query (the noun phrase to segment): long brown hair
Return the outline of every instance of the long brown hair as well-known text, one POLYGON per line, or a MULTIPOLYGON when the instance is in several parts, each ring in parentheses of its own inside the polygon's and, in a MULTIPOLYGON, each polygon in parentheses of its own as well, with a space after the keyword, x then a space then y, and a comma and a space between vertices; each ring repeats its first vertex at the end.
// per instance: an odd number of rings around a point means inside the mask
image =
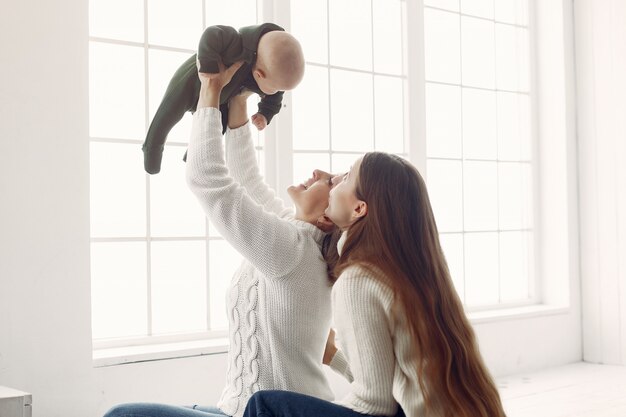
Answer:
POLYGON ((393 154, 371 152, 363 156, 356 183, 356 197, 367 203, 367 214, 350 226, 340 257, 335 247, 341 231, 328 235, 323 246, 323 252, 329 265, 329 277, 334 281, 346 267, 356 264, 375 271, 374 267, 381 271, 374 275, 392 288, 398 307, 395 314, 403 314, 414 343, 414 354, 419 382, 427 410, 438 410, 446 416, 465 417, 505 417, 498 391, 481 357, 473 330, 465 315, 462 304, 454 288, 440 242, 425 183, 416 168, 407 161, 393 154))

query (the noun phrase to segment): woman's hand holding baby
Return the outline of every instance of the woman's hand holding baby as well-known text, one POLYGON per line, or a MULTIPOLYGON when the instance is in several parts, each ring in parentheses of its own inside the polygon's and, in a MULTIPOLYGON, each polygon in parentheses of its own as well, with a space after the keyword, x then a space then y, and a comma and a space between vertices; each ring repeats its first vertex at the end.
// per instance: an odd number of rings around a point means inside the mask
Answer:
POLYGON ((199 99, 197 109, 209 107, 219 108, 219 98, 222 88, 230 82, 235 72, 240 68, 243 63, 241 60, 227 68, 220 62, 218 63, 219 67, 219 73, 204 73, 198 72, 198 75, 201 82, 201 86, 199 99))

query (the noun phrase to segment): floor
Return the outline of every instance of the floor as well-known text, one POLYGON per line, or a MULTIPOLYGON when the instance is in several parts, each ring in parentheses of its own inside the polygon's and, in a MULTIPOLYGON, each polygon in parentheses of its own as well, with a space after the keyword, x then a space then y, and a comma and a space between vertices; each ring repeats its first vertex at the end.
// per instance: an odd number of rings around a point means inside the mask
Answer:
POLYGON ((573 364, 532 373, 497 378, 497 382, 505 408, 508 417, 626 417, 626 366, 599 365, 580 362, 573 364))

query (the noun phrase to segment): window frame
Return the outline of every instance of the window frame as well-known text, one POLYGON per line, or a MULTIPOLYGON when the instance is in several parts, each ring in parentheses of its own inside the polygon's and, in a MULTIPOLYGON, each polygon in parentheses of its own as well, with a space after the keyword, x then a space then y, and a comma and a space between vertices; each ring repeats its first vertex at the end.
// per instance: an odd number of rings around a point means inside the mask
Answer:
MULTIPOLYGON (((530 69, 529 94, 531 101, 531 124, 534 144, 532 153, 533 175, 534 235, 535 271, 533 283, 535 287, 535 297, 527 302, 491 306, 466 310, 473 324, 495 321, 517 320, 521 318, 570 313, 571 301, 576 306, 576 298, 572 299, 570 284, 578 276, 573 259, 575 255, 578 229, 570 218, 578 212, 570 194, 567 200, 546 214, 546 209, 552 200, 546 197, 557 187, 554 182, 548 186, 542 181, 549 172, 549 156, 545 153, 552 148, 541 140, 551 128, 550 124, 559 124, 540 117, 540 110, 556 103, 547 103, 546 92, 540 91, 538 86, 545 82, 548 65, 546 57, 555 46, 538 46, 537 39, 549 32, 545 20, 562 10, 548 10, 553 6, 539 5, 533 0, 529 0, 530 69), (554 251, 550 251, 545 242, 546 235, 563 229, 551 227, 550 220, 558 217, 559 213, 568 217, 569 235, 575 237, 576 242, 570 243, 558 259, 546 260, 554 251), (539 55, 543 58, 544 64, 538 65, 539 55), (559 273, 558 277, 553 277, 552 272, 559 273)), ((405 135, 408 158, 421 172, 426 173, 426 158, 424 40, 423 26, 424 12, 423 0, 402 1, 404 9, 405 69, 405 135), (406 54, 407 49, 415 53, 406 54)), ((291 93, 285 93, 280 123, 273 123, 266 128, 264 145, 265 157, 265 178, 281 198, 287 199, 286 189, 292 182, 293 170, 291 138, 291 93)), ((257 0, 257 15, 261 17, 260 21, 274 21, 289 30, 290 11, 289 0, 279 0, 269 1, 257 0)), ((564 99, 565 124, 562 126, 567 154, 563 156, 566 170, 569 175, 575 168, 575 158, 572 154, 575 141, 572 132, 573 123, 571 93, 566 92, 564 99)), ((210 337, 204 332, 196 335, 174 335, 158 339, 154 336, 133 339, 131 344, 138 346, 153 342, 158 343, 185 342, 210 337)), ((573 42, 567 29, 564 38, 564 73, 559 75, 569 87, 572 83, 574 69, 569 67, 569 48, 573 42)), ((129 345, 129 338, 119 343, 112 341, 94 342, 94 349, 107 349, 129 345)), ((199 350, 196 355, 225 352, 227 344, 226 336, 214 334, 224 345, 210 352, 199 350)), ((112 356, 104 361, 100 360, 100 366, 105 366, 136 361, 119 360, 112 356)), ((572 191, 571 179, 566 178, 560 184, 572 191)), ((569 4, 566 0, 562 5, 554 6, 568 11, 569 4)), ((572 23, 563 15, 566 30, 572 23)), ((161 358, 180 357, 172 354, 162 354, 161 358)))

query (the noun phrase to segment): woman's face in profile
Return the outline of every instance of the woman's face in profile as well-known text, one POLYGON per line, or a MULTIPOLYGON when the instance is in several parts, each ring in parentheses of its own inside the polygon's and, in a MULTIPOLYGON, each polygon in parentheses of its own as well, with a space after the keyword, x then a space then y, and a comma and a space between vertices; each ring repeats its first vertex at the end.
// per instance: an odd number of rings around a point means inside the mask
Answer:
POLYGON ((329 197, 329 204, 325 214, 341 229, 345 231, 359 216, 355 214, 360 202, 356 195, 356 183, 361 161, 360 157, 352 166, 348 172, 333 177, 332 182, 332 187, 329 197))
POLYGON ((327 172, 315 169, 311 177, 304 182, 298 185, 293 185, 288 188, 287 192, 294 203, 298 213, 307 217, 323 215, 325 210, 328 205, 329 197, 329 193, 332 186, 332 182, 333 175, 327 172))

